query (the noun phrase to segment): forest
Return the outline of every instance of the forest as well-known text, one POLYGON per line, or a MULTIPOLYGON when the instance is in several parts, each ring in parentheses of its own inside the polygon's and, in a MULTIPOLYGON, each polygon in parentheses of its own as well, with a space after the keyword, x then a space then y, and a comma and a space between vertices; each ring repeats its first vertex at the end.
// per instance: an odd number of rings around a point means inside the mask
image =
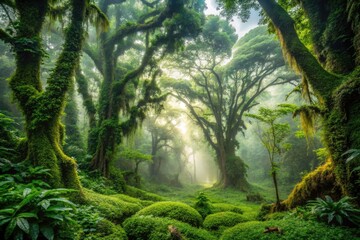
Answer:
POLYGON ((31 240, 213 240, 254 240, 291 239, 341 240, 360 239, 360 0, 42 0, 0 0, 0 239, 31 240))

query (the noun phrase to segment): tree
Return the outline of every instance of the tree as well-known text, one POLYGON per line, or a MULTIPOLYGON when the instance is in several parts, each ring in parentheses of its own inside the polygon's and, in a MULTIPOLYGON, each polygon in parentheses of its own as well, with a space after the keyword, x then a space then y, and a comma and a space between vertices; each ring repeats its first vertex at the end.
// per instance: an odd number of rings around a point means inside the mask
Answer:
POLYGON ((144 162, 151 162, 152 160, 152 155, 143 153, 142 152, 135 149, 127 148, 126 148, 121 151, 120 157, 126 160, 131 161, 135 163, 135 166, 133 172, 134 177, 135 181, 135 186, 140 187, 140 177, 138 173, 139 165, 144 162))
POLYGON ((290 125, 287 123, 280 123, 279 119, 286 114, 294 110, 290 108, 283 106, 278 106, 278 108, 272 109, 262 107, 258 110, 258 114, 247 114, 248 117, 253 118, 259 121, 265 126, 265 130, 263 127, 259 127, 259 131, 258 135, 268 154, 268 158, 270 163, 271 169, 271 174, 274 185, 276 197, 276 206, 280 208, 280 200, 279 195, 277 174, 280 169, 280 162, 281 156, 292 146, 285 141, 290 133, 290 125))
MULTIPOLYGON (((355 161, 350 164, 346 164, 346 157, 342 154, 349 149, 357 149, 360 145, 360 130, 359 113, 360 99, 359 95, 360 83, 359 71, 358 67, 360 62, 360 23, 359 19, 360 9, 360 4, 355 0, 342 1, 332 0, 320 1, 302 0, 298 1, 248 0, 229 1, 223 0, 222 5, 230 15, 237 13, 249 13, 251 7, 261 7, 270 21, 280 40, 284 54, 290 63, 303 77, 303 90, 308 93, 310 88, 318 99, 320 107, 318 112, 322 118, 325 144, 330 153, 329 161, 325 166, 321 166, 305 179, 325 179, 337 181, 327 185, 326 190, 319 184, 314 184, 315 188, 304 182, 298 185, 290 195, 285 203, 289 207, 293 207, 299 204, 304 204, 308 199, 317 197, 321 191, 329 191, 337 184, 341 185, 342 194, 355 197, 358 204, 360 204, 359 180, 360 173, 351 174, 351 169, 360 165, 359 161, 355 161), (298 36, 299 29, 295 29, 297 23, 291 16, 296 10, 309 20, 309 29, 312 52, 302 43, 298 36)), ((243 19, 247 18, 246 14, 242 14, 243 19)))
POLYGON ((191 38, 200 31, 201 17, 196 11, 202 12, 203 5, 202 1, 184 1, 180 0, 170 1, 139 1, 139 4, 134 4, 134 1, 120 1, 100 0, 100 10, 109 18, 115 20, 110 25, 108 31, 100 35, 99 45, 89 44, 84 48, 84 52, 92 59, 102 78, 98 102, 98 120, 94 128, 94 105, 86 91, 81 70, 78 75, 83 87, 82 94, 86 102, 86 106, 92 128, 89 136, 94 143, 89 145, 89 153, 94 155, 90 165, 92 169, 99 170, 104 176, 109 177, 111 173, 110 164, 117 146, 121 141, 122 137, 131 134, 145 118, 145 113, 149 107, 160 103, 164 99, 156 85, 156 79, 160 73, 157 69, 156 65, 165 54, 174 52, 182 43, 184 38, 191 38), (140 82, 140 76, 147 75, 147 81, 140 82), (125 59, 131 58, 130 62, 125 59))
POLYGON ((164 149, 171 146, 171 142, 172 142, 174 138, 175 126, 173 126, 177 123, 173 124, 175 114, 170 111, 165 112, 163 111, 161 115, 159 114, 151 115, 149 114, 145 122, 146 131, 150 133, 151 141, 151 153, 153 161, 149 166, 149 172, 150 178, 154 181, 161 181, 164 177, 160 170, 164 161, 163 157, 160 152, 164 149))
POLYGON ((9 19, 7 29, 0 28, 0 39, 12 46, 15 57, 16 69, 10 80, 10 87, 25 117, 26 124, 27 160, 36 165, 40 165, 50 169, 51 177, 46 180, 54 187, 63 186, 82 190, 77 175, 75 161, 64 154, 61 146, 63 138, 63 127, 60 122, 60 117, 63 111, 66 93, 72 80, 74 69, 78 62, 82 45, 86 8, 91 5, 85 0, 72 0, 70 6, 59 4, 54 1, 40 0, 1 1, 6 8, 14 9, 16 19, 9 19), (65 35, 63 48, 47 81, 46 90, 41 86, 40 69, 46 53, 42 47, 43 36, 41 32, 47 16, 51 13, 56 12, 57 8, 65 10, 65 14, 71 10, 71 15, 65 35))
POLYGON ((256 99, 269 87, 286 83, 296 80, 296 77, 285 70, 284 62, 281 57, 280 46, 265 33, 265 28, 259 28, 252 31, 242 39, 233 47, 236 40, 235 30, 225 21, 215 16, 209 16, 206 22, 202 34, 194 41, 189 44, 180 56, 175 58, 176 66, 182 73, 184 78, 190 80, 173 80, 166 85, 172 89, 172 95, 177 99, 185 104, 189 110, 191 117, 202 130, 207 141, 216 153, 216 158, 221 174, 218 185, 222 187, 232 186, 245 190, 249 187, 246 177, 246 166, 241 158, 235 155, 235 151, 238 146, 237 134, 245 130, 243 119, 244 114, 257 104, 256 99), (222 66, 231 53, 234 48, 234 57, 226 66, 222 66))

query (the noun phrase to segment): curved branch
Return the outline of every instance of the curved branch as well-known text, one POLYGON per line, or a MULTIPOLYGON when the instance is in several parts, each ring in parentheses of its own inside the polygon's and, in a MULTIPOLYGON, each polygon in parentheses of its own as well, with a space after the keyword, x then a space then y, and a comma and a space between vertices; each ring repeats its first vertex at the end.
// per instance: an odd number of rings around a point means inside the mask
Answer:
POLYGON ((275 27, 279 36, 284 54, 288 59, 293 68, 299 71, 303 76, 311 85, 314 91, 319 98, 324 100, 331 95, 332 90, 341 84, 342 79, 326 71, 309 51, 299 39, 294 26, 294 21, 280 5, 273 0, 257 0, 271 20, 275 27))
POLYGON ((0 29, 0 39, 6 43, 11 44, 13 44, 14 39, 4 30, 2 29, 0 29))

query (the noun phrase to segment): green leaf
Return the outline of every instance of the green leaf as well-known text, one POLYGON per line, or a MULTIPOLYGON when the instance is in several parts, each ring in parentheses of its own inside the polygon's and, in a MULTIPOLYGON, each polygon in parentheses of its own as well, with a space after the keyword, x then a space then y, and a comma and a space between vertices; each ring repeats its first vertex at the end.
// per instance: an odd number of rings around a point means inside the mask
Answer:
POLYGON ((60 212, 67 211, 71 211, 74 209, 72 208, 65 207, 59 206, 52 206, 50 207, 45 211, 50 212, 60 212))
POLYGON ((49 200, 42 200, 40 203, 40 204, 45 210, 51 205, 49 200))
POLYGON ((76 207, 76 204, 75 204, 69 200, 68 200, 64 198, 50 198, 47 200, 52 201, 61 202, 72 206, 75 207, 76 207))
POLYGON ((13 209, 8 208, 10 209, 4 209, 0 210, 0 214, 6 213, 5 214, 11 215, 16 211, 13 209))
POLYGON ((43 225, 41 226, 40 227, 40 232, 43 234, 45 238, 49 240, 53 240, 54 238, 54 232, 53 228, 49 225, 43 225))
POLYGON ((335 217, 338 223, 341 225, 343 224, 343 220, 341 216, 340 215, 336 215, 335 217))
POLYGON ((0 222, 0 226, 1 226, 9 222, 12 218, 10 217, 6 217, 8 218, 1 219, 0 222))
POLYGON ((65 220, 64 219, 62 215, 51 213, 46 213, 45 215, 46 217, 61 221, 65 220))
POLYGON ((22 213, 17 216, 17 217, 30 218, 34 218, 38 219, 38 217, 36 213, 30 212, 24 212, 26 213, 22 213))
POLYGON ((12 219, 6 228, 4 237, 6 238, 4 239, 9 239, 13 232, 16 226, 16 219, 12 219))
POLYGON ((23 197, 25 197, 30 194, 32 190, 29 188, 25 188, 23 192, 23 197))
POLYGON ((16 221, 17 226, 26 233, 29 234, 30 227, 29 224, 28 220, 24 218, 20 217, 18 217, 16 221))
POLYGON ((16 231, 14 238, 14 240, 23 240, 23 232, 21 231, 16 231))
POLYGON ((26 205, 31 201, 38 196, 38 193, 36 192, 32 193, 31 193, 24 198, 17 207, 16 210, 17 211, 21 209, 22 207, 26 205))
POLYGON ((30 236, 32 240, 36 240, 38 238, 39 232, 39 225, 37 223, 33 223, 31 224, 30 225, 30 236))

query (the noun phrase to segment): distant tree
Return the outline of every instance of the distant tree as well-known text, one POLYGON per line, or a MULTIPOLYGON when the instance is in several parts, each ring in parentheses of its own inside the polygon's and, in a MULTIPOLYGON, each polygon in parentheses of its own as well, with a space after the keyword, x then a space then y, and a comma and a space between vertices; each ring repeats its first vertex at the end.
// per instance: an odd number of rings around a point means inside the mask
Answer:
POLYGON ((267 35, 264 27, 255 29, 245 36, 233 47, 236 40, 235 30, 225 21, 216 16, 209 16, 206 22, 202 34, 195 40, 189 43, 182 54, 174 59, 174 68, 181 70, 183 80, 172 80, 165 83, 168 88, 172 89, 171 95, 185 104, 189 111, 191 117, 202 130, 207 141, 216 153, 216 157, 220 172, 219 186, 224 187, 233 186, 245 190, 249 187, 246 177, 246 167, 242 159, 236 155, 235 151, 239 144, 236 138, 237 134, 245 130, 243 118, 244 114, 257 104, 256 100, 267 88, 297 80, 295 76, 287 71, 281 56, 280 46, 271 37, 267 35), (231 53, 234 49, 234 58, 224 66, 224 62, 228 59, 231 53))
POLYGON ((201 14, 204 4, 200 1, 167 0, 150 2, 146 1, 120 1, 100 0, 99 5, 101 10, 107 18, 112 19, 107 32, 100 34, 100 41, 96 44, 87 44, 83 50, 93 61, 102 78, 98 100, 98 109, 94 108, 93 99, 86 87, 84 72, 79 69, 78 74, 79 84, 89 118, 91 129, 89 136, 88 152, 94 156, 90 164, 92 169, 99 170, 106 178, 111 175, 110 163, 114 155, 117 145, 121 142, 121 138, 134 132, 145 117, 145 112, 152 106, 156 106, 164 99, 156 85, 156 79, 160 73, 157 69, 157 63, 165 54, 172 53, 181 46, 183 39, 193 37, 200 31, 201 19, 201 14), (145 75, 146 81, 141 82, 140 78, 145 75))
POLYGON ((261 122, 258 135, 268 154, 268 158, 271 166, 271 174, 274 185, 276 197, 276 204, 278 208, 280 206, 280 202, 278 186, 278 180, 277 175, 280 168, 280 164, 281 156, 292 146, 286 140, 290 133, 290 123, 280 123, 280 118, 294 110, 295 109, 283 106, 279 106, 274 109, 265 108, 261 107, 258 112, 258 114, 247 114, 248 117, 253 118, 261 122))

